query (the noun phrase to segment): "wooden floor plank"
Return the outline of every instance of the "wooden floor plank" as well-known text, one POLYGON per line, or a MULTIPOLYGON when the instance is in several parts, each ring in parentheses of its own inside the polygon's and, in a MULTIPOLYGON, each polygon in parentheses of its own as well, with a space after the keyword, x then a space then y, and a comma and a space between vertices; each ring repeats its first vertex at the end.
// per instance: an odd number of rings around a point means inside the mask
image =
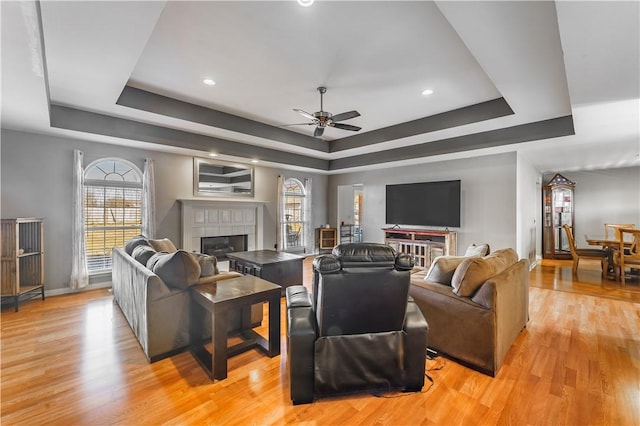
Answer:
MULTIPOLYGON (((281 340, 281 355, 270 359, 254 349, 229 360, 229 378, 212 383, 188 351, 149 365, 132 332, 109 291, 105 289, 26 301, 16 314, 11 307, 3 307, 0 319, 1 345, 0 376, 0 423, 10 425, 59 424, 71 425, 246 424, 352 425, 559 424, 640 425, 640 293, 637 282, 628 282, 626 287, 601 279, 597 263, 582 262, 577 277, 572 274, 570 261, 543 261, 531 272, 530 321, 508 352, 503 367, 494 379, 442 357, 427 361, 427 374, 435 380, 432 387, 427 379, 422 393, 375 395, 366 394, 320 399, 312 404, 292 406, 288 390, 286 338, 281 340)), ((304 285, 311 285, 310 259, 305 260, 304 285)), ((284 309, 281 305, 283 331, 285 322, 284 309)))

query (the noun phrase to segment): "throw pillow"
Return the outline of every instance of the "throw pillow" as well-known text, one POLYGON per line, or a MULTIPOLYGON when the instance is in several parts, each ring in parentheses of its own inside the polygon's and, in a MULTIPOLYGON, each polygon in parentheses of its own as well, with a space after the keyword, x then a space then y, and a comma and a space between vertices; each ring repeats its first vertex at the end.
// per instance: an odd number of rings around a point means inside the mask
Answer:
POLYGON ((144 235, 139 235, 134 237, 130 240, 125 243, 124 248, 125 252, 129 255, 132 255, 133 250, 139 245, 149 245, 149 241, 147 239, 144 235))
POLYGON ((460 256, 438 256, 432 263, 424 279, 428 281, 451 286, 452 278, 457 268, 465 258, 460 256))
POLYGON ((183 250, 178 250, 172 253, 159 252, 151 256, 146 266, 153 272, 169 287, 180 289, 185 289, 197 282, 200 276, 200 267, 194 256, 183 250))
POLYGON ((505 262, 506 266, 504 269, 518 262, 519 258, 517 253, 513 248, 503 249, 497 250, 487 257, 495 256, 502 258, 505 262))
POLYGON ((512 249, 503 249, 495 252, 488 256, 482 257, 470 257, 465 259, 456 270, 453 276, 451 283, 454 293, 463 297, 470 297, 474 295, 477 290, 486 280, 508 268, 515 263, 518 259, 517 253, 512 249))
POLYGON ((177 251, 176 247, 170 239, 166 238, 162 239, 149 239, 149 243, 156 251, 161 252, 165 252, 172 253, 177 251))
POLYGON ((484 256, 489 255, 490 251, 490 249, 489 244, 485 244, 477 245, 473 242, 467 249, 464 256, 466 257, 475 256, 484 256))
POLYGON ((217 263, 217 259, 215 256, 198 253, 191 253, 195 257, 199 264, 201 269, 200 277, 206 277, 219 274, 219 269, 217 263))
POLYGON ((157 252, 149 245, 142 244, 137 246, 133 249, 132 256, 134 259, 143 265, 147 266, 146 265, 150 257, 157 252))

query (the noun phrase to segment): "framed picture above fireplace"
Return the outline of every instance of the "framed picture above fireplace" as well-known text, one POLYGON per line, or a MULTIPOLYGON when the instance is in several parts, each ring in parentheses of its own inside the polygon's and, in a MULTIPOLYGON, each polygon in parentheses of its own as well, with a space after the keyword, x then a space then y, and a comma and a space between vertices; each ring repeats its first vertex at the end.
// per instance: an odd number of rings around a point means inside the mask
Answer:
POLYGON ((230 196, 253 197, 254 193, 254 168, 250 166, 194 157, 194 196, 230 196))

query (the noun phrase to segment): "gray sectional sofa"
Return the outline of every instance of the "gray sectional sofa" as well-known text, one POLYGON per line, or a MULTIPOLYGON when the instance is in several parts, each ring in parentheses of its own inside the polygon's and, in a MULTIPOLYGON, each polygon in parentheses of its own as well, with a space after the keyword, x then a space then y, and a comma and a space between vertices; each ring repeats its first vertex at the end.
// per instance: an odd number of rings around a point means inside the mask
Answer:
MULTIPOLYGON (((236 272, 222 272, 218 270, 215 257, 199 255, 176 249, 170 239, 152 240, 139 236, 126 243, 124 249, 114 248, 112 252, 112 289, 115 301, 119 306, 141 346, 150 363, 182 351, 189 346, 189 338, 190 286, 241 276, 236 272)), ((252 306, 252 323, 257 326, 262 320, 262 303, 252 306)), ((230 318, 231 329, 238 329, 240 325, 240 316, 238 312, 230 318)), ((202 324, 204 337, 209 334, 211 323, 202 324)))
POLYGON ((528 319, 529 261, 519 260, 516 252, 511 249, 503 249, 486 256, 442 256, 437 258, 428 271, 412 275, 410 293, 429 324, 429 348, 455 359, 468 366, 495 377, 504 361, 505 356, 516 338, 525 327, 528 319))

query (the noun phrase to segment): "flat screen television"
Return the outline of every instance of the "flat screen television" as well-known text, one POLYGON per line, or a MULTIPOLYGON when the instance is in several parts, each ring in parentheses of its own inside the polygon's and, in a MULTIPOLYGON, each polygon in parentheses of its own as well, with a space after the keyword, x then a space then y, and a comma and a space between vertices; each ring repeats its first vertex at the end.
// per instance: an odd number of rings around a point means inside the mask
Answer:
POLYGON ((445 181, 386 185, 386 223, 396 225, 410 225, 452 227, 460 227, 460 207, 461 181, 457 180, 445 181))

